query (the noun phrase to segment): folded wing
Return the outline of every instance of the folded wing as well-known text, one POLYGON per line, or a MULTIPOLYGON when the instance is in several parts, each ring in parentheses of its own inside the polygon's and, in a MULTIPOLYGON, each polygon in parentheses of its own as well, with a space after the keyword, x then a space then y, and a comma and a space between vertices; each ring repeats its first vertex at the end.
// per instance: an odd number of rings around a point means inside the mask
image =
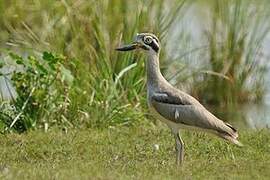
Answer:
POLYGON ((151 103, 154 109, 162 116, 167 119, 176 123, 180 123, 187 126, 199 128, 209 130, 213 130, 218 135, 228 140, 233 141, 236 145, 236 139, 238 136, 236 129, 231 126, 231 125, 224 122, 216 117, 206 109, 198 102, 194 102, 193 98, 191 101, 173 96, 166 93, 158 93, 152 96, 151 103))

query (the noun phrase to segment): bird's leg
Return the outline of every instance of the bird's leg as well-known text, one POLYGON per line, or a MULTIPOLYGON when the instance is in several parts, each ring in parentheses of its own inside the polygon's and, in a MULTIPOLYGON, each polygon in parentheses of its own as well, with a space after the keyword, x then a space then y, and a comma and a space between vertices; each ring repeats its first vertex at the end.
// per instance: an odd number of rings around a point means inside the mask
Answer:
POLYGON ((183 163, 184 157, 184 143, 181 137, 179 132, 175 133, 174 133, 176 144, 176 164, 179 165, 183 163))

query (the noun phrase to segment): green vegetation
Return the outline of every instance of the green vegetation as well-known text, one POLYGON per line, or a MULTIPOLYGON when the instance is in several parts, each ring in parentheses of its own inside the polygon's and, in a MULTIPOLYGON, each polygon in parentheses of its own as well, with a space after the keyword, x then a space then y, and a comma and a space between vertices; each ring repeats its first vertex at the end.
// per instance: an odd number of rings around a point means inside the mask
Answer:
POLYGON ((270 30, 270 24, 268 20, 270 16, 269 6, 267 2, 261 1, 255 5, 255 2, 248 0, 238 0, 236 1, 224 0, 210 2, 210 9, 211 27, 206 31, 207 42, 209 46, 206 54, 208 62, 206 66, 208 71, 215 73, 219 75, 213 75, 213 73, 205 73, 196 80, 195 81, 194 92, 196 92, 198 97, 204 97, 205 101, 212 104, 227 105, 254 101, 258 102, 262 100, 265 93, 264 76, 267 70, 266 63, 266 58, 262 49, 263 42, 270 30))
POLYGON ((55 119, 66 116, 68 103, 68 95, 73 78, 69 70, 65 69, 63 65, 65 58, 60 56, 56 56, 45 51, 41 59, 31 56, 25 59, 15 54, 10 53, 10 56, 17 66, 22 68, 23 70, 12 73, 11 79, 15 88, 17 91, 17 97, 13 97, 14 105, 12 109, 8 110, 4 110, 1 114, 2 123, 1 130, 16 129, 19 133, 34 127, 35 128, 37 124, 41 122, 44 124, 53 124, 52 120, 55 119))
POLYGON ((135 124, 145 118, 146 111, 145 94, 145 78, 144 57, 142 53, 118 53, 113 50, 123 42, 130 42, 136 33, 146 31, 156 33, 160 38, 163 46, 161 57, 162 69, 168 78, 181 84, 185 87, 190 86, 191 93, 203 102, 224 105, 235 104, 252 100, 262 100, 264 93, 264 77, 266 70, 266 63, 260 54, 262 43, 269 30, 269 8, 264 1, 255 5, 250 1, 209 1, 203 5, 210 13, 210 21, 212 25, 207 33, 207 46, 204 53, 206 57, 196 60, 195 51, 187 52, 188 57, 175 58, 168 54, 170 44, 182 46, 189 43, 187 37, 189 33, 178 29, 181 24, 181 20, 192 1, 175 0, 170 3, 164 0, 150 1, 139 0, 129 3, 125 0, 95 1, 46 1, 36 0, 26 5, 24 1, 14 0, 13 2, 7 1, 0 1, 0 40, 1 59, 6 59, 0 64, 0 68, 6 66, 15 69, 16 74, 0 74, 7 79, 12 76, 11 81, 18 93, 18 99, 14 98, 12 102, 0 101, 0 131, 13 130, 20 132, 30 129, 50 127, 56 124, 64 128, 83 127, 96 127, 101 128, 119 125, 135 124), (190 70, 183 65, 186 59, 194 61, 206 61, 202 67, 207 73, 201 73, 201 68, 190 70), (53 69, 44 58, 43 51, 59 60, 53 69), (178 40, 170 43, 168 39, 173 35, 178 40), (167 69, 173 66, 173 72, 167 69))
POLYGON ((65 132, 54 129, 45 133, 41 131, 31 131, 22 135, 14 134, 9 134, 0 138, 0 156, 1 160, 0 165, 0 178, 3 179, 225 179, 268 179, 270 175, 270 136, 269 131, 249 132, 240 131, 241 136, 240 139, 246 146, 242 148, 236 147, 218 139, 208 136, 191 132, 183 132, 183 137, 186 143, 186 153, 185 162, 182 168, 176 168, 175 163, 174 139, 167 128, 158 128, 145 125, 144 126, 132 127, 111 128, 100 130, 94 129, 88 130, 82 129, 78 129, 65 132), (155 149, 155 145, 159 145, 159 150, 155 149))
MULTIPOLYGON (((168 4, 163 0, 153 1, 136 1, 132 3, 123 0, 99 1, 81 1, 77 2, 71 1, 34 1, 26 6, 23 1, 18 0, 12 3, 8 1, 1 1, 1 6, 0 21, 1 27, 0 34, 1 42, 0 47, 4 53, 10 50, 16 54, 27 54, 34 55, 35 59, 42 61, 41 53, 45 51, 62 54, 65 61, 61 61, 61 67, 65 67, 75 79, 70 86, 60 82, 55 86, 47 87, 49 82, 44 82, 43 87, 50 88, 54 93, 53 98, 64 97, 56 102, 52 99, 44 96, 39 98, 39 107, 38 115, 34 115, 36 110, 31 103, 26 104, 28 111, 17 108, 15 115, 22 111, 22 118, 16 121, 22 124, 28 124, 26 129, 30 128, 43 127, 49 122, 49 127, 54 124, 59 124, 63 127, 85 126, 90 127, 105 127, 133 123, 144 117, 145 95, 144 67, 142 54, 123 54, 117 53, 113 50, 122 42, 132 40, 136 32, 150 31, 159 35, 161 39, 166 38, 166 34, 171 31, 171 26, 180 19, 184 5, 182 0, 175 0, 172 4, 168 4), (64 107, 65 113, 61 113, 60 106, 64 107), (165 7, 169 5, 170 12, 165 7), (56 105, 58 109, 53 109, 56 105)), ((17 89, 22 100, 27 100, 30 94, 29 90, 38 88, 31 82, 26 91, 17 89)), ((15 84, 30 81, 29 76, 21 77, 22 82, 15 82, 15 84)), ((165 57, 165 48, 162 56, 165 57)), ((44 81, 38 78, 39 83, 44 81)), ((23 56, 23 60, 29 58, 23 56)), ((4 122, 12 122, 8 119, 4 122)), ((7 106, 0 106, 2 108, 7 106)))
POLYGON ((253 5, 251 1, 205 1, 206 10, 213 6, 214 11, 210 14, 212 25, 206 34, 206 48, 201 59, 195 58, 196 49, 175 57, 169 55, 171 34, 176 37, 173 46, 183 46, 189 43, 188 32, 179 31, 181 20, 193 0, 173 0, 169 2, 164 0, 136 0, 132 1, 122 0, 80 0, 76 1, 68 0, 37 0, 33 1, 19 0, 6 1, 0 0, 0 78, 10 79, 17 92, 17 96, 10 101, 3 100, 0 93, 0 179, 150 179, 221 179, 225 177, 232 179, 267 179, 270 175, 270 146, 269 131, 240 131, 240 141, 247 146, 243 148, 237 148, 217 139, 191 132, 184 132, 183 137, 186 143, 186 160, 184 166, 176 170, 174 159, 174 141, 168 129, 159 128, 148 120, 146 103, 144 55, 140 53, 118 53, 113 50, 122 43, 131 41, 137 32, 153 32, 159 36, 163 46, 161 57, 162 71, 176 83, 182 83, 184 87, 190 86, 191 93, 203 102, 225 105, 254 100, 262 100, 264 93, 264 78, 266 63, 260 53, 263 42, 269 30, 269 3, 263 0, 253 5), (191 71, 183 64, 188 60, 203 62, 203 70, 208 73, 202 73, 200 68, 191 71), (9 68, 13 72, 4 73, 3 68, 9 68), (169 72, 168 66, 173 66, 173 71, 169 72))

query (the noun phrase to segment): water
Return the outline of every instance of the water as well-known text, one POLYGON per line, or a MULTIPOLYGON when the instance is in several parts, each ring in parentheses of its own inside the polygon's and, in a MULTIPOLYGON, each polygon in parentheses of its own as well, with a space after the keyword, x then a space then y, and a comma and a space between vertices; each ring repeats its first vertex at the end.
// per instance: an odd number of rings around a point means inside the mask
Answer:
POLYGON ((0 101, 3 100, 3 101, 10 100, 16 97, 16 92, 11 83, 10 78, 10 73, 14 70, 14 66, 7 63, 9 61, 7 57, 0 56, 0 60, 1 60, 7 65, 0 69, 0 72, 5 75, 1 76, 0 77, 0 101))
POLYGON ((2 100, 6 101, 4 100, 9 100, 13 98, 11 97, 14 97, 16 93, 15 92, 14 88, 11 86, 10 81, 9 79, 4 77, 0 77, 0 101, 2 100))

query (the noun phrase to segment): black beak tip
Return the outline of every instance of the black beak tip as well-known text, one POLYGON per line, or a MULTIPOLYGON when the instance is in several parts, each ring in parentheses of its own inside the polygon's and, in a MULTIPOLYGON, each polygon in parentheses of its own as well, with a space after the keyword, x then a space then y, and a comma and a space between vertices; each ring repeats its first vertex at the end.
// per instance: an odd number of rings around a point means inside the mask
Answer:
POLYGON ((137 48, 137 44, 132 44, 128 45, 125 45, 121 47, 119 47, 114 50, 118 51, 129 51, 133 50, 137 48))

